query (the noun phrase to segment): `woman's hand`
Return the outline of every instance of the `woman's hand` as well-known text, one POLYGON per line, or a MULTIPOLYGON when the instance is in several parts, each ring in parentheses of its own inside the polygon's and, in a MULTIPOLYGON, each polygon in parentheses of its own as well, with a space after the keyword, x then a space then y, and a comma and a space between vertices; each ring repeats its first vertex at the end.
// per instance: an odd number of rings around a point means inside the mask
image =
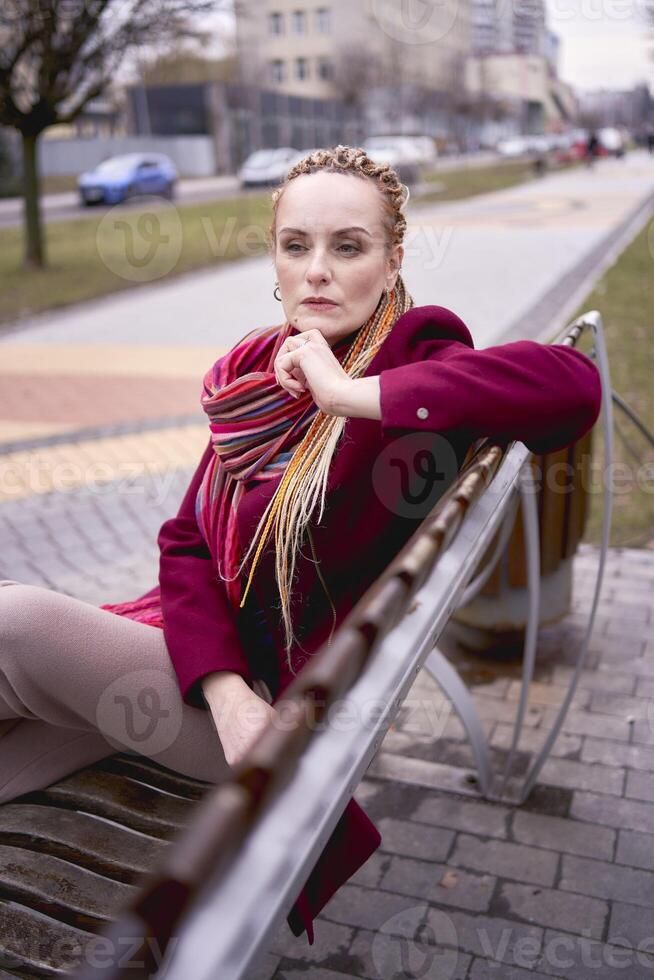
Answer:
POLYGON ((316 329, 311 329, 286 339, 275 359, 274 366, 275 374, 280 385, 297 399, 307 389, 319 409, 328 414, 341 414, 335 407, 347 400, 345 394, 354 382, 342 367, 322 333, 316 329))
POLYGON ((204 685, 205 695, 228 765, 233 766, 237 765, 249 751, 269 723, 279 718, 278 712, 262 698, 254 692, 240 676, 234 674, 220 686, 211 687, 204 685))

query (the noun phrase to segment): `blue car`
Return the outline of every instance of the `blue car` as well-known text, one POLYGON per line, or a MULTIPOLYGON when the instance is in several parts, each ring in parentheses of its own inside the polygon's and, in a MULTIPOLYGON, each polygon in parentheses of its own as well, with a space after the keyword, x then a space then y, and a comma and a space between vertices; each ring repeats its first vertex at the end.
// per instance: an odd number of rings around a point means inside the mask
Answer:
POLYGON ((80 175, 77 182, 82 205, 91 205, 97 203, 116 204, 138 195, 157 195, 172 200, 178 173, 170 158, 161 153, 130 153, 107 159, 93 169, 80 175))

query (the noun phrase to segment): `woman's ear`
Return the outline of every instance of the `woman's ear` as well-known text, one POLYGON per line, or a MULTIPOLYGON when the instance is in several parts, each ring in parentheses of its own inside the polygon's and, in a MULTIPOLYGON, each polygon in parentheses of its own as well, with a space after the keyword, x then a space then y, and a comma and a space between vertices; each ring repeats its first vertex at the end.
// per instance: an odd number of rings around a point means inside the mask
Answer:
POLYGON ((403 245, 399 244, 394 246, 389 257, 389 280, 388 284, 390 289, 394 287, 401 268, 402 262, 404 255, 404 249, 403 245))

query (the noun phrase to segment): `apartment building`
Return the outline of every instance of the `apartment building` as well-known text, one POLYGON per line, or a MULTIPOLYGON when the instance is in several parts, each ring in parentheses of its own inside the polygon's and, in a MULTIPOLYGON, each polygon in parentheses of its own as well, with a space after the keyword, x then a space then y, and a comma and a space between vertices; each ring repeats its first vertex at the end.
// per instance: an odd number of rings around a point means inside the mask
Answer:
POLYGON ((468 0, 440 0, 427 5, 421 17, 411 18, 408 4, 390 0, 242 0, 237 9, 237 43, 242 80, 290 94, 321 98, 333 98, 342 95, 342 76, 367 72, 368 84, 390 85, 411 84, 434 90, 451 85, 453 64, 468 54, 470 39, 468 0))
POLYGON ((471 43, 474 54, 505 54, 514 53, 536 55, 547 55, 551 45, 546 24, 544 0, 471 0, 471 43))

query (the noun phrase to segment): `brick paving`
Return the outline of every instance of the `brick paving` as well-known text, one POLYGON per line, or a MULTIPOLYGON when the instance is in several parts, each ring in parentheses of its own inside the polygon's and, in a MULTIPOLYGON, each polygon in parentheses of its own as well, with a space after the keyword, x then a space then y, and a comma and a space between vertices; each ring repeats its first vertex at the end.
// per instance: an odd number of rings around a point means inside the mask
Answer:
MULTIPOLYGON (((562 731, 529 799, 520 808, 479 799, 467 778, 474 766, 465 731, 429 675, 421 671, 411 692, 418 704, 428 693, 438 713, 439 730, 407 699, 355 795, 382 832, 382 847, 324 909, 317 922, 314 947, 293 936, 283 923, 255 976, 272 980, 384 976, 379 963, 400 961, 403 949, 415 976, 479 979, 485 978, 654 976, 654 619, 650 597, 654 581, 654 556, 646 551, 612 549, 587 662, 562 731)), ((156 531, 181 500, 193 467, 173 468, 163 489, 149 472, 135 477, 130 488, 109 482, 100 493, 82 485, 68 492, 46 493, 0 504, 1 576, 42 584, 96 603, 136 596, 157 581, 156 531)), ((540 746, 571 675, 574 652, 581 639, 597 564, 596 550, 584 543, 574 561, 573 609, 560 623, 540 629, 536 671, 517 767, 524 772, 530 754, 540 746)), ((455 659, 463 677, 484 677, 484 683, 470 683, 497 765, 505 758, 517 702, 520 660, 498 662, 462 651, 455 659)))
MULTIPOLYGON (((654 583, 654 554, 628 549, 611 550, 586 669, 582 672, 574 703, 529 799, 519 807, 482 800, 467 783, 465 795, 452 789, 472 770, 473 760, 462 726, 455 720, 436 736, 402 708, 355 795, 382 832, 382 846, 360 872, 328 903, 317 922, 315 949, 281 928, 258 976, 283 980, 303 976, 333 978, 401 975, 381 972, 380 935, 399 971, 403 947, 411 977, 524 980, 542 977, 593 978, 654 976, 654 665, 654 617, 649 597, 654 583)), ((585 613, 589 610, 598 554, 585 543, 574 561, 573 609, 561 622, 539 630, 537 675, 529 696, 535 710, 520 746, 525 764, 546 735, 552 716, 540 708, 559 704, 572 673, 569 657, 581 640, 585 613)), ((496 766, 505 758, 515 706, 520 661, 501 663, 463 652, 454 657, 462 674, 483 668, 494 676, 490 683, 470 685, 492 745, 496 766)), ((411 691, 443 699, 431 677, 422 671, 411 691)))

